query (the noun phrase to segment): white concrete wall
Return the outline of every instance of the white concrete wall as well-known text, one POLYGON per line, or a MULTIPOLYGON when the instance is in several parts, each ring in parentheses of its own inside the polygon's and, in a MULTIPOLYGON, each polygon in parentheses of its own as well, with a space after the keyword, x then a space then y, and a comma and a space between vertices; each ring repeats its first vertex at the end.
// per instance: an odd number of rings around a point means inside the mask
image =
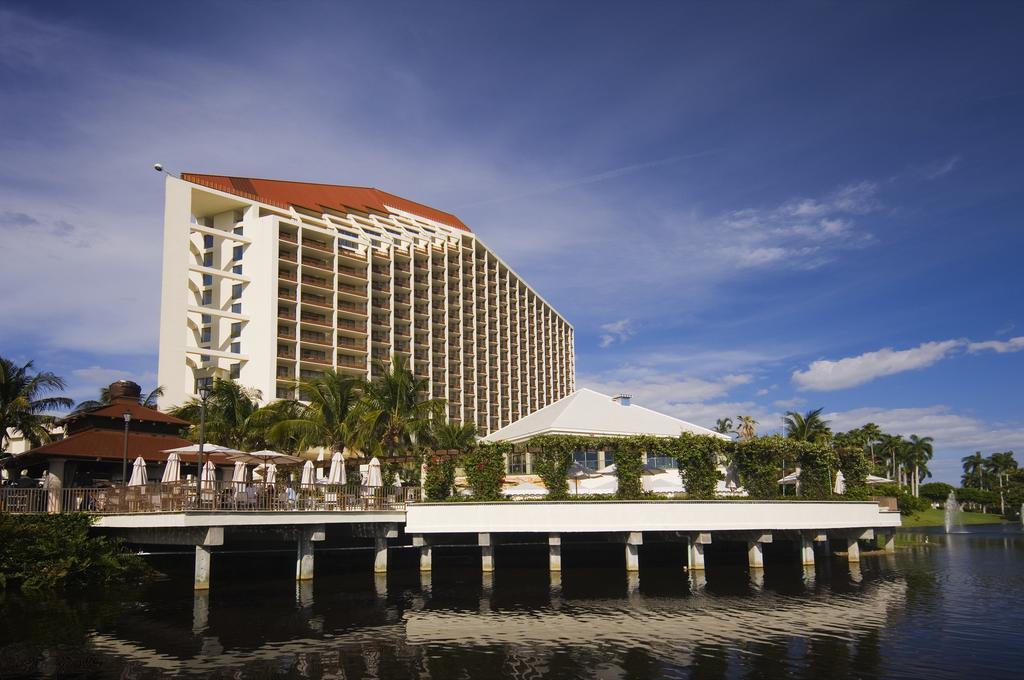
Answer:
POLYGON ((533 532, 546 533, 569 532, 776 530, 863 528, 883 528, 900 526, 899 513, 880 512, 878 504, 871 502, 699 501, 658 502, 545 502, 523 501, 487 504, 467 503, 414 504, 408 507, 406 531, 413 534, 499 532, 533 532))

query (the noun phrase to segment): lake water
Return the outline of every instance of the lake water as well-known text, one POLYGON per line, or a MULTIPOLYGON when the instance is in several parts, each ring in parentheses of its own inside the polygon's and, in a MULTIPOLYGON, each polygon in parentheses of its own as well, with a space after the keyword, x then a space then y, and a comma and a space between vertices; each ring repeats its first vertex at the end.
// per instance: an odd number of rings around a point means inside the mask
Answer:
POLYGON ((621 565, 621 546, 565 552, 561 584, 549 582, 544 549, 499 548, 494 577, 482 578, 472 551, 434 551, 434 575, 421 585, 412 551, 392 551, 392 572, 387 579, 373 578, 367 552, 327 551, 318 553, 316 583, 299 588, 293 582, 293 553, 215 554, 213 587, 207 597, 191 592, 191 555, 152 557, 167 578, 142 586, 53 597, 0 595, 0 676, 151 678, 172 674, 224 678, 294 677, 367 678, 830 678, 1020 678, 1024 670, 1024 537, 1019 528, 994 526, 948 536, 937 532, 903 533, 899 538, 914 541, 891 556, 865 556, 858 568, 840 559, 820 559, 815 570, 803 570, 792 555, 767 554, 763 578, 752 580, 740 554, 709 553, 705 582, 691 582, 679 567, 683 555, 672 546, 643 546, 640 578, 628 578, 621 565))

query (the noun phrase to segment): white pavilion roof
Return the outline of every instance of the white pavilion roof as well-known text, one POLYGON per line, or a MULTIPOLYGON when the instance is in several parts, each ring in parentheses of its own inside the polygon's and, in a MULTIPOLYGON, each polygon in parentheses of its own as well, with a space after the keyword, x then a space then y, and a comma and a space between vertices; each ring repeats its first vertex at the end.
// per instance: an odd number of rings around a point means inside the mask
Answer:
POLYGON ((656 436, 675 437, 683 432, 729 438, 709 429, 633 404, 622 404, 607 395, 585 388, 573 393, 484 437, 484 441, 494 441, 520 442, 539 435, 552 434, 607 436, 651 435, 656 436))

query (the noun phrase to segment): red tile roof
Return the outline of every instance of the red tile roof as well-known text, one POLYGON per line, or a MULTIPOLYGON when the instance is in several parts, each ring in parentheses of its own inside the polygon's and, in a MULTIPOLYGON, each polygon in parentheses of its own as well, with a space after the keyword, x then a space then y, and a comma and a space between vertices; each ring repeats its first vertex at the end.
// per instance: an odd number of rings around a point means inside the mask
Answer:
POLYGON ((467 231, 472 231, 457 216, 374 188, 323 184, 277 180, 188 173, 182 173, 180 178, 186 181, 283 208, 294 206, 318 212, 324 207, 345 212, 349 210, 389 214, 389 207, 424 217, 449 226, 467 231))
MULTIPOLYGON (((9 461, 10 466, 16 466, 37 456, 52 457, 82 458, 120 461, 123 457, 124 437, 123 431, 112 429, 91 428, 71 435, 61 440, 49 443, 18 455, 9 461)), ((129 431, 128 442, 128 457, 130 461, 141 455, 147 462, 165 462, 168 456, 163 450, 193 445, 191 441, 173 436, 129 431)), ((204 457, 211 460, 216 464, 230 464, 229 460, 223 455, 206 453, 204 457)), ((183 462, 190 463, 196 462, 196 454, 180 454, 183 462)))
POLYGON ((121 419, 125 411, 132 414, 132 422, 149 422, 171 424, 184 427, 189 426, 189 422, 162 412, 156 409, 143 406, 133 401, 118 401, 89 412, 89 416, 107 417, 117 420, 121 419))

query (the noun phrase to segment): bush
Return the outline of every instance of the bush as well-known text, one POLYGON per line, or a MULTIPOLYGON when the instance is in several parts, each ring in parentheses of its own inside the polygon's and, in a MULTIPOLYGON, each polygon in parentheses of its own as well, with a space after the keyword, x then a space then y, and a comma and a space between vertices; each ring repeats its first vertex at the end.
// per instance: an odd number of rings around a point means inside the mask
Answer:
MULTIPOLYGON (((778 480, 781 476, 782 465, 787 456, 792 456, 792 441, 777 435, 753 438, 729 443, 727 449, 731 451, 731 457, 736 468, 741 484, 747 491, 750 497, 756 499, 770 499, 779 496, 778 480)), ((791 463, 795 465, 795 458, 789 458, 791 463)))
POLYGON ((850 500, 867 500, 871 494, 867 483, 867 476, 870 470, 870 464, 861 448, 838 448, 839 468, 843 473, 845 485, 844 495, 850 500))
POLYGON ((929 503, 926 499, 914 497, 907 488, 900 487, 895 484, 884 484, 873 487, 873 495, 896 497, 899 510, 902 515, 911 515, 925 510, 929 507, 929 503))
POLYGON ((699 499, 711 499, 715 497, 717 484, 723 477, 718 467, 726 441, 715 437, 684 432, 673 443, 672 449, 677 461, 688 498, 699 499))
POLYGON ((807 499, 825 499, 833 496, 834 483, 839 469, 839 458, 834 449, 828 444, 789 440, 801 468, 800 481, 800 496, 807 499))
POLYGON ((954 487, 950 484, 939 482, 933 482, 924 484, 919 487, 919 495, 931 501, 940 503, 945 502, 948 498, 950 493, 954 491, 954 487))
POLYGON ((0 588, 14 584, 28 590, 67 587, 81 587, 98 584, 120 583, 145 576, 150 570, 142 558, 124 548, 119 540, 101 536, 90 536, 91 516, 83 514, 15 515, 0 512, 0 588))
POLYGON ((450 457, 433 456, 428 454, 425 461, 427 466, 424 484, 424 491, 428 501, 442 501, 451 496, 454 485, 455 475, 455 461, 450 457))
POLYGON ((463 453, 460 462, 465 471, 468 484, 473 492, 473 500, 486 501, 500 500, 505 468, 505 455, 512 451, 512 445, 505 443, 483 443, 463 453))
POLYGON ((548 490, 547 499, 552 500, 563 500, 569 497, 568 491, 567 470, 572 461, 572 453, 576 449, 578 437, 574 437, 554 435, 545 435, 530 439, 529 446, 531 450, 539 448, 539 452, 534 454, 534 468, 548 490))
MULTIPOLYGON (((643 452, 655 448, 657 443, 654 437, 629 437, 614 441, 617 484, 616 497, 620 499, 633 500, 642 498, 644 493, 641 478, 644 468, 642 457, 643 452)), ((606 446, 606 450, 613 443, 609 442, 606 446)))

